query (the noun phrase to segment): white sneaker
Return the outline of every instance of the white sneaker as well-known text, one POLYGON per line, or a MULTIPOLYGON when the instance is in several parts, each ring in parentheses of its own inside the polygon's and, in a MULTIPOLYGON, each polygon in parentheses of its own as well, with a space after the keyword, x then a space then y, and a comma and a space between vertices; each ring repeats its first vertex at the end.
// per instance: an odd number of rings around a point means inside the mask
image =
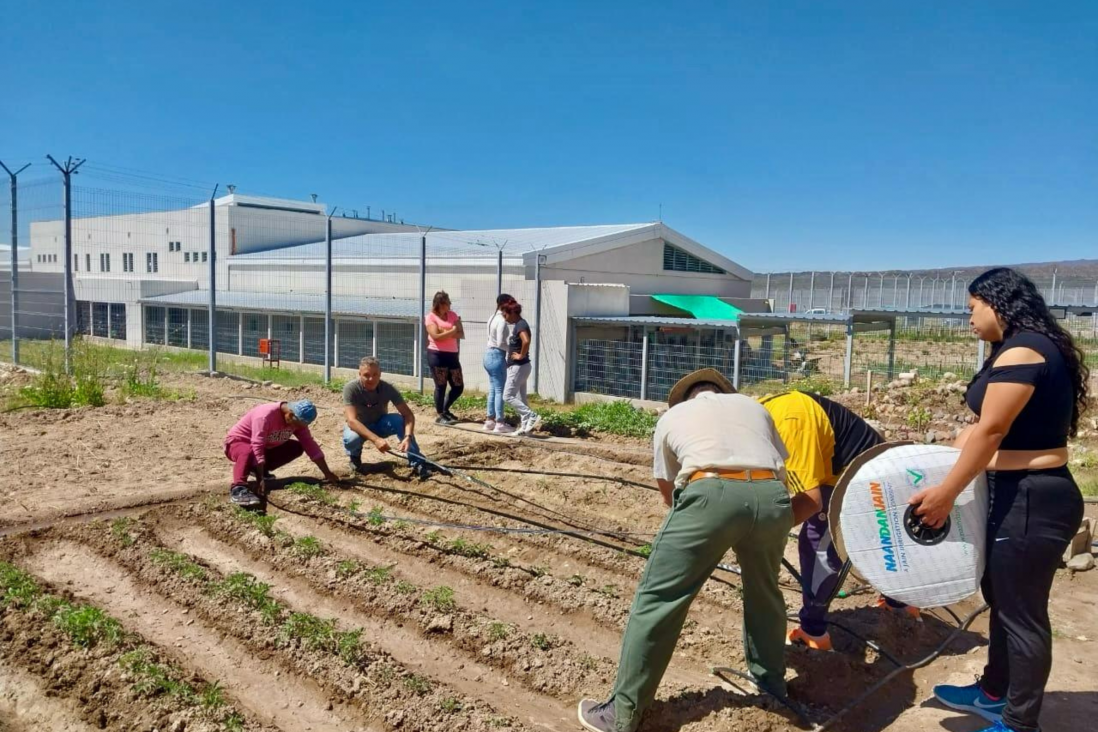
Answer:
POLYGON ((541 416, 535 413, 531 417, 531 418, 524 423, 523 434, 529 434, 534 432, 540 425, 542 421, 541 416))
POLYGON ((486 419, 483 426, 483 431, 487 432, 491 432, 495 429, 497 424, 494 419, 486 419))
POLYGON ((493 431, 496 434, 511 434, 515 432, 515 429, 511 427, 511 426, 504 422, 497 422, 495 427, 493 431))

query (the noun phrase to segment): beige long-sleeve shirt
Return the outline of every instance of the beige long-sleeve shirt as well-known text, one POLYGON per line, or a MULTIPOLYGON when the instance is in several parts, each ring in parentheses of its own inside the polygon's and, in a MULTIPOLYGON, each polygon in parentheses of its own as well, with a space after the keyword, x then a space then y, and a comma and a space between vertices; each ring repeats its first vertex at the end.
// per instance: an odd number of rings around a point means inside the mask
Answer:
POLYGON ((768 411, 750 396, 734 394, 703 393, 668 410, 658 421, 653 439, 654 463, 654 478, 675 482, 676 487, 684 487, 690 475, 699 470, 771 469, 784 480, 784 464, 788 454, 768 411))

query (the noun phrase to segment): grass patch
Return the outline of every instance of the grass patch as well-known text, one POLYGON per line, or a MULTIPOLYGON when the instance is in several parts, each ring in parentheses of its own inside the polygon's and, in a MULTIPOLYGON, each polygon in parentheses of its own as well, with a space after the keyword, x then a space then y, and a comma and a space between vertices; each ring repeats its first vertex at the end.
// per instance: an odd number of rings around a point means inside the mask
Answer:
POLYGON ((394 586, 395 591, 401 594, 412 594, 416 592, 418 588, 414 585, 404 580, 399 580, 394 586))
POLYGON ((381 526, 385 521, 382 511, 382 506, 375 506, 370 511, 367 516, 368 523, 373 526, 381 526))
POLYGON ((111 522, 110 529, 112 535, 123 547, 129 547, 135 543, 135 538, 128 532, 134 523, 133 519, 126 517, 120 517, 111 522))
POLYGON ((585 582, 585 578, 581 575, 577 574, 574 574, 567 580, 569 584, 578 587, 582 586, 585 582))
POLYGON ((429 693, 432 687, 427 678, 412 674, 404 678, 404 686, 410 691, 419 696, 423 696, 429 693))
POLYGON ((584 435, 596 432, 633 437, 650 437, 653 432, 659 416, 654 412, 637 408, 624 401, 611 401, 585 404, 570 410, 548 411, 543 414, 543 428, 553 432, 560 432, 579 435, 584 435))
POLYGON ((203 582, 207 581, 207 573, 205 569, 192 560, 187 555, 161 548, 157 548, 150 552, 150 559, 155 563, 166 567, 184 578, 192 581, 203 582))
POLYGON ((440 705, 439 704, 441 711, 447 714, 453 714, 462 710, 463 706, 456 698, 448 697, 441 700, 440 705))
POLYGON ((498 622, 492 622, 488 627, 488 638, 492 641, 497 641, 505 639, 510 635, 511 631, 510 627, 505 623, 496 621, 498 622))
POLYGON ((274 527, 277 517, 272 515, 263 515, 235 506, 232 509, 232 515, 236 520, 249 525, 256 529, 262 534, 268 537, 274 537, 275 533, 274 527))
POLYGON ((225 732, 243 732, 245 728, 244 725, 244 719, 239 713, 233 712, 226 716, 222 723, 222 726, 225 732))
POLYGON ((53 623, 79 647, 90 648, 101 643, 114 644, 121 640, 123 633, 121 624, 98 608, 88 605, 70 605, 66 604, 59 607, 53 617, 53 623))
POLYGON ((307 499, 331 506, 337 504, 336 498, 328 491, 320 485, 301 482, 295 482, 287 487, 287 491, 307 499))
POLYGON ((230 575, 221 581, 213 584, 212 588, 215 594, 219 594, 237 601, 252 609, 259 611, 267 624, 273 624, 280 613, 281 608, 277 601, 270 597, 270 586, 257 580, 254 576, 242 572, 238 572, 230 575))
POLYGON ((358 629, 353 631, 339 632, 335 633, 335 645, 337 654, 347 665, 354 665, 360 663, 365 654, 361 644, 362 629, 358 629))
POLYGON ((484 558, 488 557, 493 547, 488 544, 480 544, 457 538, 448 543, 448 549, 452 552, 466 557, 475 558, 484 558))
POLYGON ((355 560, 342 560, 337 563, 336 572, 338 578, 348 578, 358 573, 363 567, 361 563, 355 560))
POLYGON ((34 578, 28 573, 8 563, 0 563, 0 602, 0 606, 14 606, 20 608, 27 608, 34 604, 43 593, 34 578))
POLYGON ((451 612, 456 608, 456 604, 454 600, 454 590, 446 586, 441 586, 425 591, 421 598, 421 602, 425 605, 441 612, 451 612))
MULTIPOLYGON (((397 565, 391 565, 387 566, 379 566, 366 569, 364 573, 365 578, 372 584, 379 585, 386 583, 392 580, 392 574, 393 568, 397 565)), ((405 592, 401 587, 402 582, 398 584, 397 590, 401 592, 405 592)), ((403 583, 405 586, 409 583, 403 583)), ((413 585, 412 592, 415 589, 413 585)))
POLYGON ((650 556, 652 551, 652 546, 650 543, 646 543, 636 548, 636 553, 646 558, 650 556))
POLYGON ((163 695, 177 697, 189 704, 200 702, 216 702, 218 706, 224 705, 224 697, 219 685, 208 686, 200 699, 192 686, 179 678, 181 672, 170 666, 154 663, 151 659, 151 653, 149 649, 142 647, 126 653, 120 658, 119 664, 136 678, 133 689, 139 695, 151 697, 163 695))
POLYGON ((552 645, 549 637, 545 634, 540 633, 533 636, 531 640, 531 643, 533 647, 543 651, 546 651, 550 649, 552 645))
POLYGON ((325 620, 310 614, 295 612, 285 621, 280 630, 280 637, 284 642, 288 640, 297 640, 312 650, 331 651, 334 647, 335 623, 333 619, 325 620))
POLYGON ((295 554, 302 558, 307 559, 323 555, 326 551, 319 539, 313 536, 305 536, 297 539, 294 543, 292 549, 295 554))

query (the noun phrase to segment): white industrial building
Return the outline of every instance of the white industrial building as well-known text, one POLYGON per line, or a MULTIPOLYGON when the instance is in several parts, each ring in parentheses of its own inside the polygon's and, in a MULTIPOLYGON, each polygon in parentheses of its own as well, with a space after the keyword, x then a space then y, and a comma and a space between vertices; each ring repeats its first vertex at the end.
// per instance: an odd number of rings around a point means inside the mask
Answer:
MULTIPOLYGON (((577 317, 690 316, 671 296, 696 296, 746 306, 753 273, 659 222, 634 224, 470 231, 429 230, 426 234, 426 294, 446 289, 467 328, 461 354, 469 387, 483 389, 487 383, 480 365, 484 346, 483 325, 494 310, 498 284, 523 303, 527 320, 534 325, 538 276, 541 282, 541 319, 536 356, 540 394, 563 401, 571 397, 577 317)), ((153 344, 205 350, 208 346, 210 206, 73 219, 73 274, 78 323, 85 334, 122 341, 135 349, 153 344)), ((217 319, 215 341, 218 351, 231 356, 257 358, 260 338, 278 339, 283 364, 323 364, 326 264, 325 205, 233 194, 214 201, 217 319)), ((363 355, 376 354, 389 375, 417 376, 419 302, 421 233, 418 228, 393 221, 332 217, 332 257, 333 365, 353 369, 363 355)), ((30 269, 35 272, 63 272, 64 222, 50 221, 30 224, 30 269)))

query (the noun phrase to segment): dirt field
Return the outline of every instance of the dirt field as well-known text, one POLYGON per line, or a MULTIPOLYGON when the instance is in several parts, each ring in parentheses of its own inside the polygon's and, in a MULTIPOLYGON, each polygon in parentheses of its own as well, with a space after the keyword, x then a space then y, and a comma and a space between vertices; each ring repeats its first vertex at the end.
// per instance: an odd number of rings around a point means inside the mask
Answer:
MULTIPOLYGON (((516 440, 424 424, 418 430, 424 451, 437 462, 463 468, 492 487, 448 476, 417 482, 395 461, 330 493, 288 489, 272 494, 268 520, 258 520, 226 506, 229 466, 221 450, 221 438, 242 412, 259 401, 308 395, 322 410, 314 432, 337 472, 347 473, 341 447, 339 397, 316 386, 293 391, 246 387, 239 382, 175 376, 199 396, 195 401, 134 403, 71 411, 24 410, 0 416, 0 531, 0 558, 32 576, 36 588, 0 603, 0 730, 553 730, 576 730, 575 703, 582 696, 604 696, 612 683, 620 638, 647 544, 666 512, 650 486, 648 452, 642 441, 516 440), (76 644, 67 608, 83 604, 101 609, 121 623, 120 641, 76 644), (505 535, 471 529, 486 525, 523 530, 505 535), (533 533, 539 527, 572 533, 533 533)), ((778 703, 710 675, 712 666, 743 668, 740 597, 736 575, 719 571, 695 605, 645 730, 789 730, 810 728, 778 703)), ((1052 606, 1057 651, 1043 719, 1046 730, 1088 729, 1098 710, 1098 671, 1090 661, 1097 632, 1098 571, 1071 576, 1058 576, 1052 606)), ((979 730, 979 721, 927 703, 932 683, 968 680, 982 668, 987 617, 981 617, 928 667, 901 675, 836 726, 851 731, 979 730)), ((789 653, 790 695, 815 722, 823 721, 893 669, 889 660, 838 630, 836 654, 789 653)), ((949 635, 953 623, 944 612, 926 613, 921 623, 878 612, 869 593, 838 600, 833 618, 907 663, 926 656, 949 635)), ((282 486, 319 473, 304 460, 279 474, 282 486)), ((784 576, 791 610, 800 602, 792 577, 784 576)))

